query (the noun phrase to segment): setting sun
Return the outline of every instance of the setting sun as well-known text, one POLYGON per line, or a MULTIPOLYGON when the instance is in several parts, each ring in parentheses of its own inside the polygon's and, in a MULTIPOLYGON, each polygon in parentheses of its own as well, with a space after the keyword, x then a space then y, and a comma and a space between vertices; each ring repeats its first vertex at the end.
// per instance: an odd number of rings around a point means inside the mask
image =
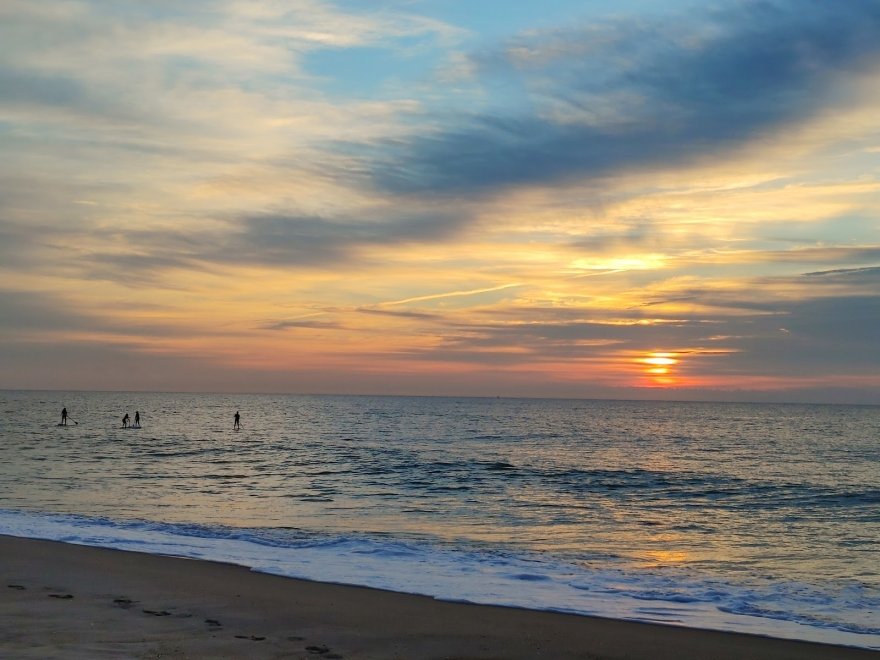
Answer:
POLYGON ((651 355, 643 360, 644 363, 652 365, 673 365, 678 361, 672 357, 673 353, 652 353, 651 355))
POLYGON ((673 377, 671 367, 678 364, 679 360, 676 353, 670 352, 653 352, 638 361, 649 367, 643 370, 652 386, 669 386, 677 384, 677 379, 673 377))

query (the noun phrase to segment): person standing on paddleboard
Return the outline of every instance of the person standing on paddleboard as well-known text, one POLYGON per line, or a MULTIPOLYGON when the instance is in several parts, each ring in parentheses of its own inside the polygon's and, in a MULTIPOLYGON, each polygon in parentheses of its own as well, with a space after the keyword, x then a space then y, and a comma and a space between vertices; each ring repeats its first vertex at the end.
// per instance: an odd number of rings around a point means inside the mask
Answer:
POLYGON ((136 411, 134 419, 134 426, 139 427, 140 425, 140 420, 139 411, 136 411))
POLYGON ((130 418, 127 412, 122 419, 122 427, 124 428, 128 428, 130 419, 130 418))
POLYGON ((240 415, 239 411, 237 411, 234 416, 234 430, 239 430, 240 428, 240 415))
POLYGON ((68 415, 66 407, 63 407, 62 411, 61 412, 61 425, 67 425, 67 421, 68 415))

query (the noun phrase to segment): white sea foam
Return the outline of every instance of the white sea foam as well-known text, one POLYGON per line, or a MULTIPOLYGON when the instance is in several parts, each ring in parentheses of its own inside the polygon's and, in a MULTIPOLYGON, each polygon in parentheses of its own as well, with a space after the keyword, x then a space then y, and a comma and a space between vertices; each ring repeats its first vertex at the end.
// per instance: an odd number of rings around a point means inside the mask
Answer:
POLYGON ((442 600, 489 604, 730 631, 880 649, 880 632, 876 625, 876 602, 864 609, 864 625, 835 623, 835 608, 865 606, 864 594, 854 593, 837 601, 812 592, 804 585, 774 584, 763 590, 751 590, 714 581, 687 579, 679 573, 596 570, 536 554, 511 553, 489 548, 440 545, 363 536, 321 536, 292 530, 254 529, 117 521, 79 516, 0 510, 0 534, 91 546, 232 563, 263 573, 333 583, 348 584, 430 596, 442 600))

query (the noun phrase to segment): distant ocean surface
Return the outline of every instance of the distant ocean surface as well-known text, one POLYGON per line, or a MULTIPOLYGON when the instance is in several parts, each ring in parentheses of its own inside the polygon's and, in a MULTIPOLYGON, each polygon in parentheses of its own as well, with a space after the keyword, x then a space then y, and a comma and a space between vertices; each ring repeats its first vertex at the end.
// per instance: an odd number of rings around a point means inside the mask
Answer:
POLYGON ((688 403, 571 400, 53 392, 0 391, 0 534, 230 562, 268 573, 430 595, 441 599, 496 604, 809 640, 880 649, 880 408, 867 406, 688 403), (122 414, 140 412, 142 429, 120 429, 122 414), (57 427, 63 406, 78 424, 57 427), (232 431, 235 410, 241 410, 242 430, 232 431))

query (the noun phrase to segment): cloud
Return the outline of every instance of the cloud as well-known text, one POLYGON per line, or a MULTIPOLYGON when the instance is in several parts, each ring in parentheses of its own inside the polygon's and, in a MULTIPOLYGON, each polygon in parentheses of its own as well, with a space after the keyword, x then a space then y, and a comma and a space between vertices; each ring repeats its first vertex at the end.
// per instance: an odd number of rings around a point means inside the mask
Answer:
MULTIPOLYGON (((109 156, 100 150, 116 148, 129 157, 123 169, 129 176, 141 150, 166 151, 178 149, 177 160, 197 160, 201 173, 222 163, 281 155, 280 141, 302 161, 304 144, 330 138, 365 139, 381 125, 388 134, 392 120, 377 117, 382 112, 397 114, 402 108, 372 99, 334 103, 318 81, 303 69, 303 59, 313 52, 358 46, 371 46, 392 51, 414 41, 429 44, 446 43, 461 32, 451 26, 413 14, 378 10, 348 11, 318 0, 244 2, 219 0, 178 3, 103 3, 93 0, 36 3, 11 0, 0 4, 0 121, 12 121, 18 130, 0 138, 30 143, 30 150, 40 149, 47 137, 68 147, 50 154, 61 161, 72 151, 90 149, 93 164, 109 156)), ((110 156, 119 164, 121 153, 110 156)))
MULTIPOLYGON (((156 230, 121 228, 106 232, 86 231, 69 234, 69 240, 79 243, 80 258, 68 262, 66 268, 84 279, 105 280, 131 287, 147 287, 176 288, 181 286, 172 275, 183 272, 222 272, 233 266, 340 270, 369 264, 371 259, 365 252, 371 248, 393 249, 450 238, 460 231, 466 220, 464 215, 423 210, 411 215, 400 209, 366 213, 359 217, 324 217, 289 214, 264 214, 234 218, 210 229, 196 230, 156 230)), ((19 230, 18 244, 36 240, 34 234, 19 230)), ((0 239, 5 234, 0 224, 0 239)))
POLYGON ((432 321, 444 318, 437 314, 425 312, 402 310, 394 310, 370 308, 356 308, 356 313, 405 319, 414 319, 424 321, 432 321))
MULTIPOLYGON (((411 139, 385 143, 383 152, 375 149, 373 179, 380 188, 397 193, 477 194, 520 184, 543 184, 583 177, 596 177, 627 170, 686 162, 743 146, 778 129, 803 121, 838 100, 836 84, 880 62, 880 4, 872 0, 831 3, 815 0, 768 0, 741 3, 730 9, 706 12, 697 22, 693 17, 677 17, 663 24, 617 23, 558 33, 540 33, 523 38, 492 60, 504 62, 528 83, 538 80, 539 97, 529 98, 534 110, 437 118, 443 127, 411 139)), ((493 68, 483 63, 482 70, 491 75, 493 68)))
MULTIPOLYGON (((880 267, 873 267, 836 269, 831 270, 806 273, 805 276, 810 277, 824 277, 845 278, 850 281, 858 280, 865 283, 875 282, 880 284, 880 267)), ((875 259, 880 259, 880 256, 875 256, 875 259)))
MULTIPOLYGON (((76 295, 42 291, 0 291, 0 334, 8 344, 23 345, 41 345, 58 344, 75 346, 103 341, 109 346, 124 346, 131 350, 143 349, 153 343, 152 339, 183 338, 192 336, 192 328, 168 318, 165 310, 135 298, 115 308, 99 308, 93 304, 83 304, 81 310, 72 302, 76 295), (121 315, 116 313, 122 306, 127 313, 121 315)), ((215 329, 200 330, 202 337, 220 333, 215 329)))
POLYGON ((414 99, 333 101, 301 65, 305 53, 357 45, 394 50, 415 43, 451 43, 462 31, 441 22, 409 13, 369 9, 351 10, 317 0, 268 0, 256 3, 231 0, 107 5, 91 0, 38 3, 11 0, 0 4, 0 125, 0 151, 16 155, 0 164, 0 236, 4 265, 35 271, 147 286, 184 271, 201 271, 213 265, 332 266, 361 257, 362 248, 435 240, 452 235, 463 222, 450 212, 390 210, 362 213, 361 208, 386 203, 363 196, 346 177, 334 179, 340 161, 319 145, 330 138, 359 140, 395 132, 399 116, 413 111, 414 99), (47 252, 63 242, 65 251, 54 256, 47 252), (88 208, 76 201, 93 200, 88 208))
POLYGON ((16 291, 0 291, 0 331, 8 335, 30 335, 35 332, 71 330, 88 328, 92 322, 87 316, 71 310, 62 297, 48 294, 16 291))
POLYGON ((512 303, 485 309, 479 313, 432 320, 440 327, 438 344, 411 350, 414 360, 520 367, 582 363, 595 366, 592 378, 608 378, 599 365, 615 365, 614 371, 628 379, 638 366, 638 359, 654 351, 672 351, 681 359, 676 371, 709 381, 724 382, 724 378, 827 378, 829 383, 855 378, 876 379, 880 356, 875 349, 880 323, 880 266, 810 273, 791 277, 762 277, 730 282, 707 280, 676 287, 671 282, 669 296, 638 307, 617 310, 610 306, 572 308, 512 303))
POLYGON ((75 80, 60 76, 38 75, 7 69, 0 69, 0 99, 5 104, 26 106, 41 106, 76 108, 83 111, 91 111, 105 108, 103 103, 87 102, 89 95, 83 84, 75 80))
MULTIPOLYGON (((722 254, 713 254, 713 260, 717 263, 729 260, 739 263, 748 263, 767 262, 778 263, 782 262, 807 264, 836 263, 850 264, 867 263, 880 261, 880 247, 876 246, 840 247, 822 247, 799 248, 790 250, 771 250, 748 252, 733 252, 728 255, 722 254)), ((840 272, 838 271, 822 271, 826 272, 840 272)))
POLYGON ((222 238, 214 251, 200 251, 200 257, 215 261, 277 265, 327 265, 357 258, 357 249, 372 245, 389 246, 434 240, 452 235, 464 221, 458 216, 441 213, 404 214, 396 215, 391 211, 391 218, 364 217, 356 219, 340 219, 280 214, 268 214, 244 217, 235 223, 239 229, 222 238))
POLYGON ((259 326, 260 329, 269 330, 285 330, 293 328, 304 329, 331 330, 339 330, 344 329, 344 326, 337 322, 329 321, 320 321, 300 319, 290 320, 270 321, 259 326))

